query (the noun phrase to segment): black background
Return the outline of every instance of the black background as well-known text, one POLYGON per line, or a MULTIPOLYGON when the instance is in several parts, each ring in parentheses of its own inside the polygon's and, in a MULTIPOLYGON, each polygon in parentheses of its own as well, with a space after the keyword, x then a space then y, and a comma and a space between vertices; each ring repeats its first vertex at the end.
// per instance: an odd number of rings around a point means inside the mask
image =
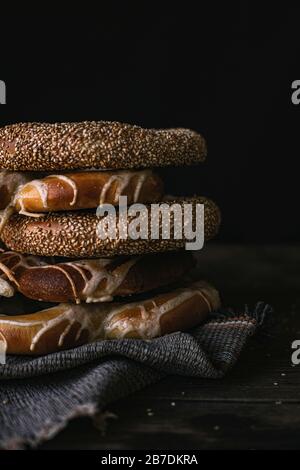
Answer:
POLYGON ((291 103, 291 82, 300 78, 300 8, 269 5, 254 8, 250 2, 163 2, 124 2, 99 2, 98 6, 79 13, 70 7, 68 14, 55 8, 39 15, 21 14, 17 7, 14 14, 2 15, 0 37, 0 79, 5 80, 7 88, 7 105, 0 106, 0 125, 21 121, 116 120, 152 127, 190 127, 203 133, 208 141, 209 155, 206 163, 196 168, 165 169, 168 190, 173 193, 190 195, 196 193, 212 197, 222 208, 223 224, 219 239, 224 241, 274 243, 299 241, 300 231, 298 211, 299 189, 298 163, 300 151, 299 121, 300 107, 291 103))

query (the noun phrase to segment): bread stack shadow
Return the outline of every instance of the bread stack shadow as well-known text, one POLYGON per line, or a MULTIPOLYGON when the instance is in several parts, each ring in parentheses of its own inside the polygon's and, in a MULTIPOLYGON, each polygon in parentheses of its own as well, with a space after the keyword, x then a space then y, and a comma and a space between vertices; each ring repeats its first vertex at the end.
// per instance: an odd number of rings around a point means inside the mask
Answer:
POLYGON ((194 259, 190 251, 185 250, 186 238, 176 238, 174 230, 178 221, 172 212, 169 238, 164 236, 164 223, 162 215, 157 220, 159 237, 151 238, 151 204, 164 202, 169 205, 176 203, 180 209, 187 203, 192 206, 191 223, 195 229, 197 204, 205 204, 204 230, 206 241, 216 235, 220 221, 219 209, 211 200, 202 197, 169 199, 164 193, 164 183, 154 168, 198 164, 206 158, 206 146, 203 137, 195 132, 185 129, 151 130, 125 124, 102 122, 46 124, 31 123, 10 125, 0 129, 0 178, 1 238, 5 247, 0 257, 0 293, 3 297, 1 311, 9 305, 13 316, 0 316, 0 342, 10 354, 45 354, 105 339, 139 338, 148 340, 164 334, 190 329, 202 322, 211 311, 217 309, 220 303, 217 291, 203 280, 191 283, 182 282, 194 265, 194 259), (119 220, 118 205, 120 196, 126 196, 128 207, 133 204, 144 204, 147 211, 147 237, 132 238, 122 236, 128 229, 134 217, 127 214, 125 219, 119 220), (105 238, 99 236, 99 223, 105 216, 95 212, 104 205, 115 207, 117 218, 114 232, 105 238), (22 314, 23 298, 20 293, 28 299, 31 312, 22 314))

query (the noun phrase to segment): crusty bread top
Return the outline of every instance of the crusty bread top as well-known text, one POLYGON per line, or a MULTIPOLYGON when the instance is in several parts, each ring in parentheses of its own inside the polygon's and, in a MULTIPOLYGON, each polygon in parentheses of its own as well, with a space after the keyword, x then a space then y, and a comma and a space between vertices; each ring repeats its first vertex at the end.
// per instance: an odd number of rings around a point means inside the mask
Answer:
MULTIPOLYGON (((170 231, 170 238, 164 238, 162 234, 163 221, 161 216, 156 226, 159 228, 158 239, 151 237, 151 212, 147 215, 148 219, 147 237, 135 239, 128 237, 124 238, 120 237, 120 229, 128 226, 133 217, 128 216, 126 220, 121 222, 117 219, 116 238, 101 239, 97 233, 97 226, 100 219, 94 212, 84 211, 70 211, 58 213, 50 213, 39 218, 34 218, 16 214, 11 216, 4 227, 1 237, 6 246, 12 250, 33 255, 48 256, 59 256, 83 258, 100 257, 141 254, 178 250, 184 248, 187 239, 183 238, 177 239, 174 235, 174 227, 176 223, 176 216, 171 212, 170 231)), ((196 204, 203 204, 205 209, 204 222, 205 241, 214 237, 218 232, 221 219, 220 211, 217 205, 209 199, 200 196, 192 198, 179 198, 168 201, 170 205, 174 203, 183 207, 186 203, 190 203, 193 210, 189 218, 195 228, 196 218, 196 204)))
POLYGON ((0 315, 0 337, 7 354, 23 354, 36 355, 47 354, 64 349, 73 348, 80 345, 106 339, 141 338, 147 340, 177 331, 185 331, 200 324, 206 319, 210 312, 219 308, 220 304, 219 294, 214 287, 202 281, 198 281, 188 286, 162 293, 145 299, 127 303, 102 303, 79 305, 62 303, 57 306, 26 315, 16 315, 12 316, 0 315))
POLYGON ((206 144, 204 138, 199 134, 189 129, 170 129, 164 130, 144 129, 140 127, 116 122, 98 121, 72 123, 19 123, 0 128, 0 169, 27 171, 44 171, 93 168, 98 169, 118 169, 145 168, 196 164, 204 160, 206 155, 206 144))
POLYGON ((184 251, 173 253, 160 253, 155 255, 133 256, 128 257, 104 258, 65 261, 56 263, 52 258, 48 259, 32 256, 24 256, 17 252, 7 251, 0 254, 0 284, 0 295, 7 297, 13 296, 15 288, 27 297, 44 302, 81 302, 92 303, 112 301, 116 297, 124 297, 134 294, 138 294, 160 288, 179 280, 194 266, 195 261, 190 252, 184 251))

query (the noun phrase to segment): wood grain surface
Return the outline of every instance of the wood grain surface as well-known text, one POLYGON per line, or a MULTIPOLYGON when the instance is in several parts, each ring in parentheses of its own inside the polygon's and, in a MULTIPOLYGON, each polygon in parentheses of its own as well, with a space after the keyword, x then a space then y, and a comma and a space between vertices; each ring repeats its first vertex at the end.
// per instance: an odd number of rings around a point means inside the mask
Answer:
POLYGON ((267 333, 252 338, 233 370, 223 380, 213 380, 178 377, 170 377, 131 396, 110 404, 108 411, 116 416, 107 420, 107 428, 105 436, 95 428, 89 419, 77 419, 51 441, 44 444, 40 449, 153 449, 157 450, 188 449, 293 449, 300 448, 300 366, 294 366, 291 361, 291 342, 300 338, 300 296, 298 267, 300 259, 300 246, 245 246, 209 244, 204 251, 198 254, 198 275, 214 282, 222 294, 224 305, 240 309, 246 303, 252 306, 258 299, 270 303, 274 309, 274 323, 267 333))

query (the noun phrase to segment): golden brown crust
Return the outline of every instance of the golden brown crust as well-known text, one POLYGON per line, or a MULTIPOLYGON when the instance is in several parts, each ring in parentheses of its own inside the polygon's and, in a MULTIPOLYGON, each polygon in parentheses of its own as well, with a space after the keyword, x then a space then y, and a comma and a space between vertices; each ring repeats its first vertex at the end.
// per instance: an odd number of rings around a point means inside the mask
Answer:
POLYGON ((2 341, 6 342, 7 353, 14 354, 40 355, 75 347, 83 344, 106 339, 136 338, 149 339, 176 331, 185 331, 203 322, 210 312, 219 308, 220 304, 219 294, 214 288, 206 283, 200 281, 187 288, 174 290, 139 302, 122 304, 110 303, 87 305, 61 304, 52 308, 27 315, 10 316, 0 316, 0 332, 2 341))
POLYGON ((11 204, 14 196, 19 187, 25 184, 29 181, 34 179, 37 174, 29 172, 25 173, 20 172, 0 171, 0 210, 4 210, 7 206, 11 204))
POLYGON ((103 204, 107 203, 115 205, 119 204, 119 196, 127 196, 128 205, 138 202, 142 203, 159 201, 163 195, 163 184, 161 178, 150 170, 136 171, 120 171, 91 171, 64 173, 57 175, 53 174, 42 178, 33 180, 20 187, 14 198, 14 206, 18 212, 22 211, 32 213, 73 210, 96 208, 99 204, 103 204))
MULTIPOLYGON (((76 260, 63 263, 47 264, 37 257, 27 257, 14 252, 6 252, 0 255, 0 270, 3 274, 0 280, 9 282, 28 298, 48 302, 95 302, 112 301, 114 297, 143 293, 170 284, 178 280, 195 265, 195 261, 190 252, 183 252, 148 255, 136 257, 121 257, 110 259, 76 260)), ((9 291, 5 285, 4 293, 9 291)))
POLYGON ((158 167, 172 165, 187 165, 199 163, 205 159, 206 153, 206 146, 205 141, 201 135, 188 129, 172 129, 164 130, 144 129, 140 127, 116 122, 99 121, 98 122, 60 123, 53 124, 45 123, 22 123, 6 126, 0 129, 0 169, 27 171, 29 170, 40 171, 66 170, 91 168, 102 169, 125 169, 158 167))
MULTIPOLYGON (((80 258, 89 258, 93 257, 141 254, 176 250, 184 248, 186 239, 172 239, 174 220, 171 221, 171 239, 162 239, 160 227, 159 239, 151 239, 150 229, 151 225, 151 219, 149 213, 147 239, 140 239, 136 240, 129 238, 119 238, 119 226, 117 226, 117 239, 108 239, 102 240, 97 234, 97 226, 100 219, 92 212, 75 212, 57 213, 52 213, 38 219, 33 219, 29 217, 18 215, 12 215, 5 226, 1 237, 3 242, 12 250, 24 253, 43 256, 60 256, 80 258)), ((205 210, 205 240, 212 238, 217 234, 220 223, 220 212, 216 204, 207 198, 197 197, 193 198, 184 198, 173 200, 178 204, 192 203, 194 208, 199 204, 204 204, 205 210)), ((130 223, 132 218, 128 217, 126 224, 130 223)), ((193 209, 193 222, 195 214, 193 209)))

